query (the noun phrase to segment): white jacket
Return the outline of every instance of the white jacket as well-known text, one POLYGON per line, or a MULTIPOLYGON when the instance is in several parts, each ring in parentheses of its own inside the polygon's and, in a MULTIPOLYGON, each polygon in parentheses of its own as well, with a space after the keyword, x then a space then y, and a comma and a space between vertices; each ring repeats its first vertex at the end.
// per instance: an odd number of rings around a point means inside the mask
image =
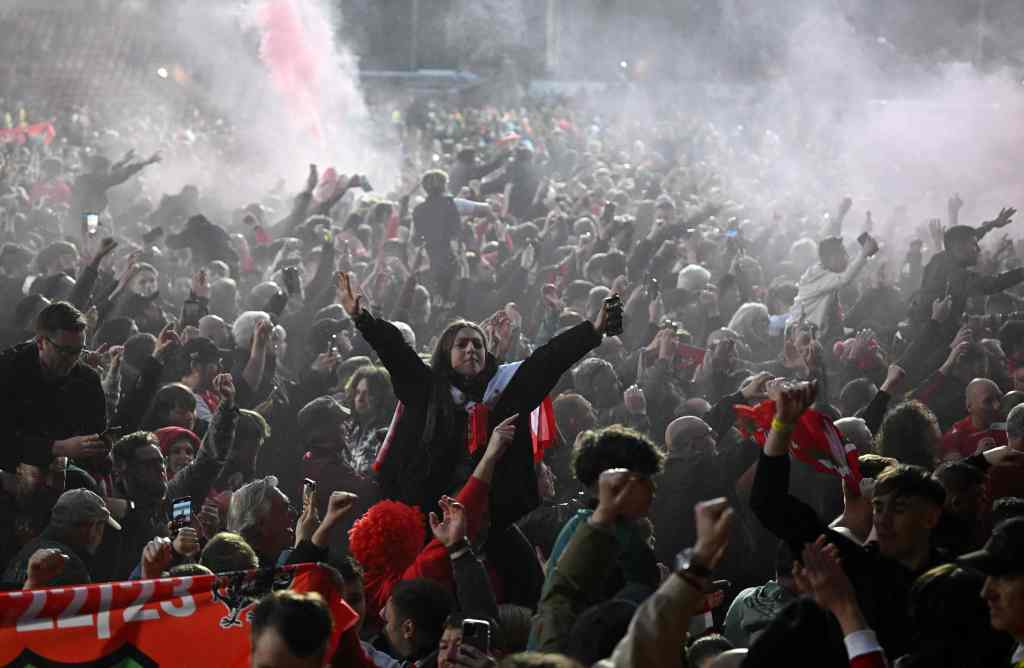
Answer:
POLYGON ((815 324, 820 331, 826 331, 831 323, 825 322, 829 315, 831 299, 836 298, 837 291, 855 279, 865 265, 868 257, 862 247, 860 252, 843 273, 835 273, 824 268, 819 262, 807 269, 799 281, 798 292, 790 312, 790 322, 798 322, 803 315, 804 322, 815 324))

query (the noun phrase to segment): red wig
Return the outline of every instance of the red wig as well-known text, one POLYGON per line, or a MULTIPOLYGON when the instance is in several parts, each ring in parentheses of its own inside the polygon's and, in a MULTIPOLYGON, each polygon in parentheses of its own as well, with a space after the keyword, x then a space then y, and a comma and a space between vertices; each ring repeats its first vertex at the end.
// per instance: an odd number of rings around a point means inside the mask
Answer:
POLYGON ((405 571, 413 564, 424 546, 425 532, 425 519, 419 508, 396 501, 386 500, 375 504, 360 518, 356 521, 349 531, 349 550, 365 569, 364 586, 372 598, 381 593, 381 589, 400 579, 405 571))

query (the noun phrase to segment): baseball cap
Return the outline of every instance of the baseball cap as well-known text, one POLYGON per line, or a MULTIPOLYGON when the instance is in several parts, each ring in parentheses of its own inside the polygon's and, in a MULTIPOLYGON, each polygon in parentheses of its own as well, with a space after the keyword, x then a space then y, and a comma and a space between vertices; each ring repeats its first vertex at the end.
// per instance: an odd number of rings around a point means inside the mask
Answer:
POLYGON ((991 536, 982 549, 963 555, 957 559, 957 563, 966 568, 991 576, 999 576, 1024 574, 1024 518, 1013 518, 1002 522, 995 527, 991 536))
POLYGON ((322 396, 308 403, 300 410, 297 417, 299 430, 305 432, 315 429, 321 428, 326 425, 340 424, 352 414, 349 409, 330 396, 322 396))
POLYGON ((51 512, 51 523, 62 526, 72 526, 103 521, 109 526, 117 530, 121 530, 121 526, 111 515, 103 499, 98 495, 86 489, 73 489, 65 492, 58 499, 51 512))
POLYGON ((198 363, 207 363, 220 362, 222 357, 221 351, 211 339, 204 337, 196 337, 189 340, 182 348, 184 354, 191 362, 198 363))

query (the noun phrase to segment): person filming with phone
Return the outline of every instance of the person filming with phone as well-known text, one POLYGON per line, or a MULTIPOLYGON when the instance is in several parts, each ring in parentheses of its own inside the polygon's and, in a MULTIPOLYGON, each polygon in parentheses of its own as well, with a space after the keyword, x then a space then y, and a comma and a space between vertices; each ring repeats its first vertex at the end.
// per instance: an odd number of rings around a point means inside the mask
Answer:
POLYGON ((822 340, 831 341, 842 334, 842 319, 838 292, 853 281, 860 274, 869 258, 878 252, 879 246, 876 240, 865 232, 858 239, 860 250, 852 262, 841 237, 827 237, 818 243, 819 262, 807 269, 801 277, 798 286, 798 293, 790 312, 790 320, 795 321, 801 320, 816 327, 822 340))

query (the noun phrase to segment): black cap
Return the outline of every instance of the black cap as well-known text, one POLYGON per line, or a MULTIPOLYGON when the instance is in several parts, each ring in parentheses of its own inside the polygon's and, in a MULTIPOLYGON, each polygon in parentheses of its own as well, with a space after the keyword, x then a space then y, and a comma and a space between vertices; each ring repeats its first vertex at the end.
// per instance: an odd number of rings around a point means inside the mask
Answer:
POLYGON ((1000 576, 1024 574, 1024 518, 1019 517, 1006 520, 995 527, 991 536, 982 549, 963 555, 957 559, 957 563, 966 568, 991 576, 1000 576))
POLYGON ((220 350, 211 339, 204 337, 196 337, 189 340, 183 347, 183 352, 191 362, 200 364, 220 362, 222 358, 222 354, 220 350))

